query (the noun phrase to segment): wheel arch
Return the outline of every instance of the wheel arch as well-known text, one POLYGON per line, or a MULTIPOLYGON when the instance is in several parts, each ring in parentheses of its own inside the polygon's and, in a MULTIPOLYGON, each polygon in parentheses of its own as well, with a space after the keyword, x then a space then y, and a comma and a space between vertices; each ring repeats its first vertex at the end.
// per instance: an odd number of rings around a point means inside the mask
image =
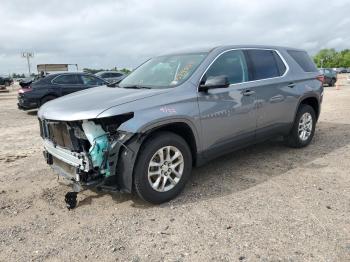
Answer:
POLYGON ((53 93, 46 93, 46 94, 40 97, 40 104, 41 104, 43 99, 50 96, 57 98, 59 97, 57 94, 53 93))
POLYGON ((145 137, 145 140, 149 137, 153 135, 158 132, 165 131, 171 132, 178 135, 184 139, 190 148, 192 156, 193 162, 192 164, 195 165, 196 163, 196 157, 198 150, 198 139, 195 132, 191 126, 187 122, 183 121, 175 121, 173 122, 169 122, 160 124, 156 126, 151 126, 145 129, 142 133, 145 137))
POLYGON ((119 168, 120 175, 118 184, 122 187, 122 190, 129 193, 133 191, 133 186, 135 165, 138 159, 141 146, 149 138, 154 135, 158 132, 165 131, 171 132, 176 134, 183 138, 188 144, 190 148, 192 155, 192 165, 196 165, 198 148, 198 138, 196 133, 191 126, 186 120, 179 120, 175 121, 169 121, 159 122, 156 124, 149 125, 145 127, 141 130, 133 135, 125 144, 125 148, 120 152, 117 163, 117 166, 121 167, 119 168), (132 154, 125 154, 125 150, 131 150, 132 154))
POLYGON ((309 96, 305 97, 302 97, 304 98, 300 99, 296 112, 295 113, 295 117, 301 105, 307 105, 311 106, 314 110, 315 111, 316 119, 318 120, 320 112, 320 103, 319 99, 315 96, 309 96))

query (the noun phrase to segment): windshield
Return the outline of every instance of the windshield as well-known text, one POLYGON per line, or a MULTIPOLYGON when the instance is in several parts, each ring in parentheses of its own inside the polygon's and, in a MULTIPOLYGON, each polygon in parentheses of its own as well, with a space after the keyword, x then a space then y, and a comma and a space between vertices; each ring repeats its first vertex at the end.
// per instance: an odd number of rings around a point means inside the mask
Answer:
POLYGON ((173 87, 182 83, 189 78, 202 61, 206 57, 207 53, 195 53, 191 54, 186 54, 162 56, 153 58, 149 60, 136 69, 119 84, 119 86, 124 88, 131 87, 165 88, 169 87, 173 87))

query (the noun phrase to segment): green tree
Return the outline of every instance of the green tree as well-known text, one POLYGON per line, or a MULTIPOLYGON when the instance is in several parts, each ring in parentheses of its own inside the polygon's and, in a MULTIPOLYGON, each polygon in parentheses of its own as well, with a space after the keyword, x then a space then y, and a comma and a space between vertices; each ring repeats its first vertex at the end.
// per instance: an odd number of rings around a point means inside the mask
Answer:
POLYGON ((122 72, 126 74, 128 74, 132 71, 126 68, 124 68, 120 70, 122 72))
POLYGON ((340 67, 350 68, 350 49, 345 49, 340 52, 340 67))
POLYGON ((318 52, 314 57, 314 61, 318 67, 329 68, 341 68, 339 67, 349 68, 350 66, 350 49, 346 49, 339 52, 332 48, 333 49, 323 49, 318 52))
POLYGON ((333 48, 331 49, 323 49, 318 52, 314 57, 314 61, 318 67, 328 68, 337 67, 337 66, 339 62, 339 56, 337 52, 333 48))
MULTIPOLYGON (((83 68, 83 72, 88 73, 95 74, 101 71, 118 71, 117 67, 115 67, 111 69, 95 69, 87 68, 83 68)), ((119 71, 123 72, 127 74, 131 72, 132 71, 126 68, 122 68, 124 69, 120 69, 119 71)))

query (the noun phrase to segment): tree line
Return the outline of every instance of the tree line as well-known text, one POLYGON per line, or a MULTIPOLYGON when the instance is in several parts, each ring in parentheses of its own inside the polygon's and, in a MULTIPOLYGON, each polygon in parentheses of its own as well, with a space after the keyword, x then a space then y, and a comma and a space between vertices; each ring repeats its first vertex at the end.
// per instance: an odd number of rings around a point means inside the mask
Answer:
POLYGON ((119 69, 116 67, 115 67, 111 69, 95 69, 87 68, 83 68, 83 72, 88 73, 95 74, 102 71, 120 71, 126 74, 128 74, 132 71, 126 68, 119 69))
POLYGON ((320 68, 350 68, 350 49, 346 49, 338 52, 334 49, 333 48, 331 49, 323 49, 318 52, 313 58, 316 65, 320 68))

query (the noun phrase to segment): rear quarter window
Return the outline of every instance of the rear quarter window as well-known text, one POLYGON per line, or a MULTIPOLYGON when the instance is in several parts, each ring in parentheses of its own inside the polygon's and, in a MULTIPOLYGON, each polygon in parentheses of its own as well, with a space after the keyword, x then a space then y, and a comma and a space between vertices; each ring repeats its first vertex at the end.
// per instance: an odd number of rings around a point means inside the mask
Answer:
POLYGON ((307 53, 308 52, 303 51, 293 50, 287 50, 288 53, 305 72, 316 72, 318 71, 315 65, 307 53))

